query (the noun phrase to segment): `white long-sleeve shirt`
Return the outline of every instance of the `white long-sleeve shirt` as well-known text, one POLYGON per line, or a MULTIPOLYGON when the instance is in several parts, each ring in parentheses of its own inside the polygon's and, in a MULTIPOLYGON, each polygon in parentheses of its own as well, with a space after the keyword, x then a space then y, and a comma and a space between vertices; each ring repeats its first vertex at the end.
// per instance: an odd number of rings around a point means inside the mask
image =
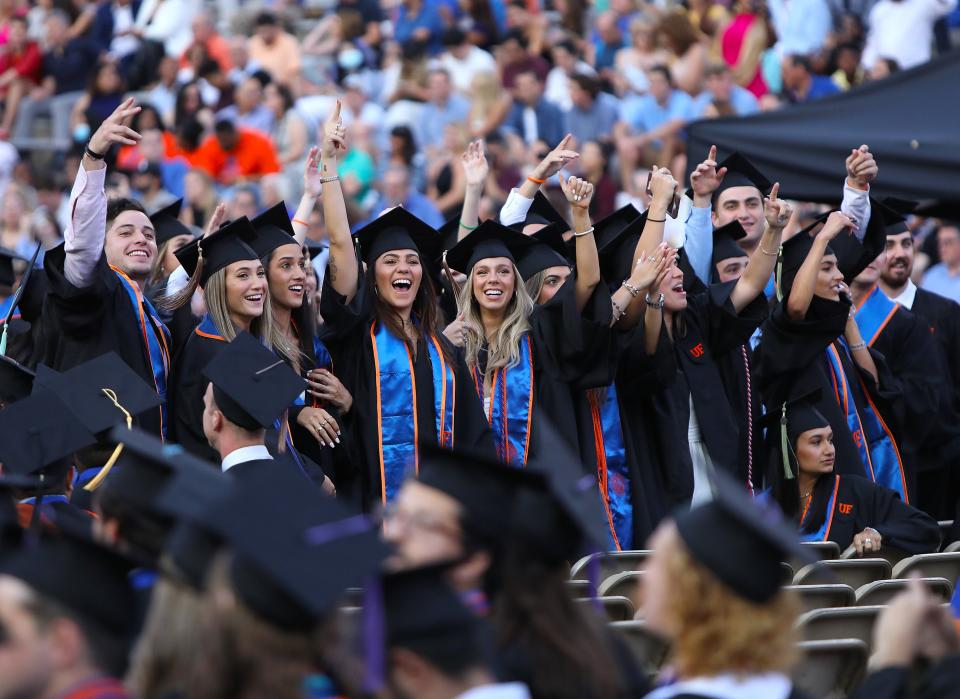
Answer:
POLYGON ((881 0, 871 9, 868 20, 868 34, 861 60, 864 67, 870 69, 880 59, 895 59, 903 70, 928 62, 932 57, 933 27, 937 20, 957 7, 957 0, 881 0))
POLYGON ((106 230, 106 220, 107 202, 104 187, 107 168, 87 171, 81 165, 71 192, 69 205, 70 219, 64 231, 65 252, 64 273, 67 280, 75 287, 86 288, 92 285, 97 263, 103 253, 106 230))

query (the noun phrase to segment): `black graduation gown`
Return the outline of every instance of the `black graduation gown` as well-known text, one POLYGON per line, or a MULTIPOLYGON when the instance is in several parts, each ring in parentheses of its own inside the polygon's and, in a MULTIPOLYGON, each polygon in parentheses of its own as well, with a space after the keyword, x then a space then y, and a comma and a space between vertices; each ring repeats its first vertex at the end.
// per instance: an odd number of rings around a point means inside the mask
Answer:
MULTIPOLYGON (((159 314, 164 321, 172 337, 172 344, 178 348, 183 346, 200 319, 193 315, 190 302, 188 302, 171 312, 158 309, 159 314)), ((167 278, 157 286, 147 289, 147 295, 156 307, 159 300, 164 298, 166 294, 167 278)))
MULTIPOLYGON (((144 345, 137 311, 133 306, 127 292, 116 275, 109 267, 103 254, 97 262, 92 286, 81 289, 71 284, 64 275, 65 250, 63 244, 46 252, 44 263, 49 289, 43 308, 42 318, 43 348, 36 353, 39 361, 61 372, 111 351, 115 352, 150 386, 156 385, 148 350, 144 345)), ((157 435, 161 434, 161 414, 159 406, 137 416, 134 421, 140 428, 157 435)), ((168 378, 168 398, 171 390, 168 378)))
POLYGON ((918 288, 915 297, 911 312, 925 319, 942 349, 952 381, 953 393, 952 397, 954 409, 960 413, 960 304, 927 290, 918 288))
POLYGON ((737 314, 729 298, 737 281, 711 285, 704 292, 688 294, 687 307, 675 320, 673 331, 673 346, 677 369, 676 380, 656 397, 656 412, 662 452, 665 456, 667 496, 671 507, 690 500, 694 486, 692 461, 689 450, 688 430, 690 418, 690 401, 692 397, 704 443, 715 467, 746 482, 746 469, 738 462, 739 430, 715 357, 726 355, 747 342, 766 315, 766 301, 762 294, 737 314))
POLYGON ((204 395, 209 382, 202 373, 204 368, 227 344, 224 340, 211 338, 195 327, 176 356, 168 389, 168 400, 170 420, 170 438, 196 456, 214 463, 220 463, 219 455, 208 443, 203 431, 204 395))
POLYGON ((924 672, 917 678, 912 667, 888 667, 869 673, 857 690, 851 695, 851 699, 956 699, 960 694, 960 655, 951 655, 945 657, 924 672))
MULTIPOLYGON (((346 446, 351 459, 338 468, 334 478, 340 500, 367 511, 381 501, 381 483, 379 462, 375 367, 370 329, 374 320, 373 304, 366 280, 360 274, 357 292, 350 303, 332 288, 329 273, 325 276, 321 299, 321 313, 325 322, 320 334, 331 355, 338 377, 353 396, 353 405, 350 413, 342 417, 349 432, 349 440, 342 437, 338 449, 346 446)), ((450 348, 455 361, 452 365, 456 381, 456 413, 454 447, 476 449, 493 455, 492 437, 471 377, 460 353, 450 348)), ((425 347, 419 346, 414 364, 414 379, 416 383, 416 407, 418 424, 431 425, 435 423, 435 415, 432 372, 429 353, 425 347)), ((436 442, 434 430, 422 430, 420 434, 421 441, 436 442)), ((437 339, 446 344, 446 338, 441 335, 437 339)))
MULTIPOLYGON (((11 318, 6 355, 25 366, 35 368, 37 361, 37 352, 43 348, 43 325, 41 321, 44 301, 48 288, 47 279, 42 269, 34 269, 27 281, 27 285, 17 304, 18 316, 11 318)), ((2 332, 4 319, 0 316, 0 332, 2 332)), ((7 301, 12 304, 12 297, 7 301)))
POLYGON ((897 493, 860 476, 840 476, 830 512, 828 508, 836 482, 836 476, 823 476, 817 483, 810 508, 813 518, 803 531, 818 531, 825 519, 829 526, 828 540, 836 542, 842 551, 852 544, 855 535, 870 527, 881 533, 884 546, 890 546, 911 555, 915 554, 935 552, 941 543, 938 523, 923 512, 902 502, 897 493))
MULTIPOLYGON (((790 319, 782 303, 778 303, 763 326, 762 337, 756 352, 756 379, 768 414, 780 414, 783 403, 819 389, 813 404, 829 422, 833 430, 838 473, 865 476, 868 471, 855 444, 845 416, 838 403, 825 350, 843 335, 850 308, 849 300, 833 301, 814 296, 805 320, 796 323, 790 319)), ((859 411, 866 402, 859 379, 861 379, 888 426, 895 430, 891 403, 897 399, 896 387, 882 355, 870 349, 880 377, 880 387, 848 357, 844 351, 838 351, 843 367, 853 390, 852 398, 859 411)))

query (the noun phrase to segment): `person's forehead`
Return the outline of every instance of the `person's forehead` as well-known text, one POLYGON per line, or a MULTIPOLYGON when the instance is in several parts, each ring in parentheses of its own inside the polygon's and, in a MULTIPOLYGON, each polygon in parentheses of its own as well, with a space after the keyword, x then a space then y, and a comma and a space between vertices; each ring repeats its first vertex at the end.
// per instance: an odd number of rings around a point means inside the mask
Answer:
POLYGON ((899 244, 905 243, 908 241, 912 242, 912 235, 909 231, 905 231, 897 234, 887 235, 887 243, 899 244))
POLYGON ((950 224, 952 225, 945 225, 940 228, 938 232, 938 238, 953 239, 960 238, 960 230, 957 226, 950 224))
POLYGON ((718 196, 717 201, 718 205, 722 205, 728 202, 740 202, 755 199, 761 199, 761 195, 760 190, 755 187, 746 185, 731 187, 721 192, 718 196))
POLYGON ((153 229, 152 224, 148 216, 142 212, 135 210, 125 210, 118 215, 114 220, 113 224, 113 228, 131 225, 137 227, 148 228, 153 229))

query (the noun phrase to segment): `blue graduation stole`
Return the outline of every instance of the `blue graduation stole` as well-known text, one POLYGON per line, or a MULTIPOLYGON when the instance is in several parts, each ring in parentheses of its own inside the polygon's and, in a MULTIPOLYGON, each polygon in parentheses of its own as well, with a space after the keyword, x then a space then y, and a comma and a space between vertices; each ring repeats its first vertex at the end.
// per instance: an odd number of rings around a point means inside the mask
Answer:
MULTIPOLYGON (((406 342, 395 336, 384 326, 373 323, 369 329, 373 352, 377 410, 378 442, 382 499, 385 503, 393 500, 399 490, 408 467, 412 464, 417 473, 419 469, 418 439, 419 429, 416 407, 416 386, 413 360, 406 342)), ((425 343, 431 364, 436 422, 434 426, 438 444, 442 447, 452 449, 454 445, 456 385, 455 374, 442 353, 439 341, 433 336, 428 336, 425 343)))
MULTIPOLYGON (((2 326, 7 313, 10 309, 13 302, 14 296, 12 295, 0 302, 0 326, 2 326)), ((11 320, 22 318, 21 317, 19 308, 15 308, 11 320)))
MULTIPOLYGON (((491 392, 489 420, 498 457, 503 463, 523 468, 527 464, 533 410, 534 390, 534 376, 532 342, 528 332, 520 338, 520 355, 518 363, 514 366, 494 370, 491 380, 491 392)), ((483 398, 483 377, 475 367, 474 374, 478 394, 483 398)))
POLYGON ((170 368, 170 350, 171 338, 168 330, 150 301, 142 295, 138 286, 120 269, 110 265, 127 293, 133 306, 150 362, 156 388, 161 400, 161 435, 165 440, 167 433, 167 407, 166 402, 167 378, 170 368))
MULTIPOLYGON (((842 365, 839 351, 834 343, 826 350, 836 397, 839 405, 846 417, 851 434, 871 480, 897 492, 903 502, 909 503, 905 477, 902 462, 895 439, 879 413, 862 381, 860 385, 866 403, 859 411, 852 394, 852 387, 842 365)), ((841 338, 840 343, 850 359, 845 341, 841 338)))
POLYGON ((824 520, 817 531, 806 533, 802 533, 803 525, 813 500, 812 495, 800 518, 800 539, 804 542, 813 542, 828 541, 836 505, 836 501, 840 480, 840 476, 835 474, 835 479, 834 486, 827 504, 824 520))
POLYGON ((600 490, 611 536, 613 550, 633 550, 633 517, 630 482, 617 395, 615 385, 611 384, 603 392, 603 403, 599 391, 588 391, 588 400, 592 417, 600 490))
POLYGON ((867 345, 871 346, 893 316, 900 308, 899 304, 890 300, 880 289, 876 284, 871 291, 855 311, 855 318, 861 334, 867 345))

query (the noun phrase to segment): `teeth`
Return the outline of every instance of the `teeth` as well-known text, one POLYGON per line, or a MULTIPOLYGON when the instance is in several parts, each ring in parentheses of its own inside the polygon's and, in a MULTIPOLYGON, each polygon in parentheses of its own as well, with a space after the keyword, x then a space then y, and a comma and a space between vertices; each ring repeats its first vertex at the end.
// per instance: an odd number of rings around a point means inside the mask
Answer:
POLYGON ((261 301, 263 298, 263 294, 256 294, 254 295, 247 296, 244 298, 248 301, 255 302, 261 301))
POLYGON ((299 292, 303 290, 303 286, 301 285, 291 285, 288 289, 295 292, 299 292))
POLYGON ((408 289, 412 287, 412 281, 405 279, 397 279, 392 284, 393 287, 398 289, 402 288, 404 289, 408 289))
POLYGON ((496 289, 491 289, 484 292, 486 296, 493 296, 498 297, 502 295, 502 290, 496 289))
POLYGON ((148 253, 146 251, 142 250, 135 250, 127 254, 133 256, 137 256, 148 257, 148 253))

